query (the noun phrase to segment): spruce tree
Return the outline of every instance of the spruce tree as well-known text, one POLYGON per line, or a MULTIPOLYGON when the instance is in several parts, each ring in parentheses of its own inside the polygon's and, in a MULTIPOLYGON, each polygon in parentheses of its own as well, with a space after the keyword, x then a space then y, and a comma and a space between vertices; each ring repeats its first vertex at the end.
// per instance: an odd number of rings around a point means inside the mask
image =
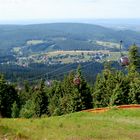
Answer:
POLYGON ((47 89, 48 97, 48 103, 49 101, 48 108, 48 115, 51 116, 61 115, 64 113, 62 113, 60 100, 62 96, 62 87, 61 82, 58 82, 56 81, 52 83, 52 86, 47 89))
POLYGON ((108 64, 106 68, 106 64, 105 67, 105 68, 102 72, 102 73, 97 75, 97 78, 94 86, 93 97, 94 107, 105 107, 109 105, 110 103, 110 98, 112 94, 112 90, 114 89, 115 85, 115 81, 114 77, 115 73, 108 64))
POLYGON ((135 77, 133 80, 133 81, 130 82, 130 86, 129 97, 129 102, 132 104, 140 104, 140 75, 139 77, 135 77))
POLYGON ((14 118, 20 117, 19 116, 19 108, 17 103, 15 102, 17 101, 15 101, 12 106, 11 112, 12 111, 11 117, 14 118))
POLYGON ((129 72, 130 73, 134 73, 135 71, 139 71, 140 67, 140 55, 138 47, 134 44, 135 45, 132 45, 129 49, 129 59, 130 63, 128 68, 129 72))
POLYGON ((92 103, 93 99, 92 101, 93 98, 92 97, 91 90, 89 86, 83 76, 81 71, 81 67, 79 66, 78 65, 76 76, 77 74, 80 79, 80 84, 74 87, 77 88, 74 90, 77 90, 78 95, 80 99, 78 100, 80 101, 78 107, 79 105, 79 109, 77 110, 89 109, 93 107, 93 101, 92 103))
POLYGON ((117 71, 109 68, 108 66, 106 69, 104 69, 102 73, 98 75, 94 86, 93 98, 94 106, 97 107, 103 107, 115 105, 128 104, 128 100, 129 86, 129 82, 127 78, 124 73, 120 72, 122 71, 117 71))
POLYGON ((44 80, 41 80, 41 83, 39 85, 39 89, 35 90, 34 94, 33 92, 33 98, 32 96, 33 100, 32 98, 34 104, 34 108, 35 112, 34 116, 37 117, 41 117, 41 115, 46 114, 47 114, 48 106, 48 98, 45 92, 45 84, 44 80))
POLYGON ((129 98, 129 102, 132 103, 140 103, 140 90, 139 86, 140 82, 140 55, 138 47, 136 45, 132 45, 134 46, 131 46, 129 50, 129 54, 130 64, 128 68, 128 77, 130 84, 129 98))
POLYGON ((3 76, 1 74, 0 77, 0 116, 3 117, 11 117, 11 112, 12 112, 11 110, 12 106, 15 101, 18 103, 18 96, 17 91, 16 91, 14 86, 6 82, 3 76))

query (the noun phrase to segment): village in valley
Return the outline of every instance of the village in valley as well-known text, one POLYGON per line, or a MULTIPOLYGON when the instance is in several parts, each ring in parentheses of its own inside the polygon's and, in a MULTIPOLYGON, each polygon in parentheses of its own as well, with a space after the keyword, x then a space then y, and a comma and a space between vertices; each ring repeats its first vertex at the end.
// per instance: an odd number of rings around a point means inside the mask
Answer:
POLYGON ((64 51, 60 50, 62 51, 57 51, 45 53, 34 54, 27 56, 22 55, 22 52, 17 53, 19 54, 14 55, 15 59, 7 61, 4 63, 0 63, 3 64, 12 64, 21 66, 26 67, 28 67, 29 64, 34 63, 38 63, 51 65, 58 64, 78 63, 93 61, 98 61, 96 62, 103 61, 105 59, 110 57, 110 52, 108 51, 81 51, 77 50, 73 51, 64 51))

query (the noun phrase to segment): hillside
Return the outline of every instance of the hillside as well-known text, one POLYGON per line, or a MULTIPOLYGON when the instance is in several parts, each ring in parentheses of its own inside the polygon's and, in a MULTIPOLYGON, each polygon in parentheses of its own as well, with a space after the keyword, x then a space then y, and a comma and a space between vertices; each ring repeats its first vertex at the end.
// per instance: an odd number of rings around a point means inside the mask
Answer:
MULTIPOLYGON (((123 40, 125 44, 124 44, 126 48, 135 42, 136 44, 140 44, 140 39, 139 41, 140 36, 139 32, 132 31, 128 30, 118 31, 100 26, 90 24, 70 23, 55 23, 51 24, 47 24, 25 25, 0 25, 0 50, 1 54, 7 54, 11 53, 13 47, 18 47, 22 48, 25 53, 34 52, 48 51, 61 50, 93 50, 106 49, 104 48, 106 47, 96 43, 96 41, 101 41, 118 43, 121 40, 123 40), (28 41, 33 41, 39 40, 41 42, 40 43, 28 45, 28 41)), ((107 49, 111 50, 113 49, 111 48, 107 48, 107 49)))
POLYGON ((101 113, 92 113, 82 112, 56 117, 45 118, 37 119, 0 119, 0 139, 8 139, 29 140, 82 140, 119 140, 139 140, 140 134, 140 116, 140 110, 138 109, 128 109, 124 110, 118 109, 114 109, 107 112, 101 113))

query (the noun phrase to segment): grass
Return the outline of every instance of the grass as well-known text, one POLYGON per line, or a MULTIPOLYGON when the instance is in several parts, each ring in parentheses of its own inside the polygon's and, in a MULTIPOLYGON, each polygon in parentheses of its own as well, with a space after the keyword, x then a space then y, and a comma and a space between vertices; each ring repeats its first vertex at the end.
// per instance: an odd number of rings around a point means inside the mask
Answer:
POLYGON ((22 49, 19 47, 14 47, 13 50, 13 52, 17 53, 22 49))
POLYGON ((35 45, 40 44, 45 42, 42 40, 29 40, 25 43, 28 45, 35 45))
POLYGON ((96 41, 96 44, 99 45, 110 48, 120 48, 120 44, 118 43, 109 42, 101 41, 96 41))
POLYGON ((23 140, 28 140, 26 139, 33 140, 139 140, 140 136, 140 109, 113 109, 109 111, 104 113, 96 113, 80 112, 66 115, 57 117, 44 118, 38 119, 0 119, 0 139, 4 139, 4 135, 8 140, 16 140, 14 139, 23 140))

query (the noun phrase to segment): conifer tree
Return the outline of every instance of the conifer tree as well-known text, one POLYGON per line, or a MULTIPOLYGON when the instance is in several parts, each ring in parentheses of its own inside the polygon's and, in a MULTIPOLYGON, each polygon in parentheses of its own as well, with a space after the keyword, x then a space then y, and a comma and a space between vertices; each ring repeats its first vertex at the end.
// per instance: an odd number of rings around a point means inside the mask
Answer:
POLYGON ((111 69, 110 64, 105 64, 105 68, 102 72, 102 73, 97 75, 97 78, 94 86, 93 97, 94 107, 104 107, 109 105, 110 103, 110 98, 112 94, 112 90, 113 90, 115 86, 115 82, 114 75, 115 72, 111 69))
POLYGON ((129 82, 126 75, 122 72, 120 71, 116 71, 116 73, 114 75, 114 80, 115 80, 114 82, 115 86, 112 91, 112 94, 110 99, 112 99, 113 95, 114 97, 114 102, 112 102, 113 104, 111 105, 118 105, 129 104, 128 100, 129 86, 129 82))
POLYGON ((12 111, 11 117, 14 118, 20 117, 19 116, 19 108, 16 102, 17 101, 15 101, 12 106, 11 112, 12 111))
POLYGON ((20 105, 25 105, 26 101, 31 99, 32 97, 33 90, 30 86, 27 80, 26 82, 25 80, 24 84, 24 88, 20 91, 19 91, 20 105))
POLYGON ((0 77, 0 116, 5 117, 11 117, 11 111, 12 105, 16 100, 18 103, 18 98, 17 91, 16 91, 14 86, 6 82, 3 76, 1 74, 0 77))
POLYGON ((48 109, 48 115, 51 116, 62 115, 63 114, 61 109, 60 100, 62 96, 62 86, 60 82, 55 81, 55 83, 54 81, 52 85, 48 90, 47 88, 48 96, 48 102, 49 100, 48 109))
POLYGON ((32 97, 28 100, 26 101, 25 106, 24 104, 20 112, 20 117, 30 118, 31 117, 41 117, 41 115, 47 114, 48 108, 48 98, 45 91, 45 84, 43 80, 42 79, 38 87, 39 88, 34 88, 34 90, 32 92, 32 97))
POLYGON ((111 105, 111 106, 114 105, 128 104, 128 100, 129 86, 129 82, 126 77, 122 72, 111 69, 109 68, 111 67, 104 67, 107 69, 104 69, 102 73, 98 75, 94 86, 93 98, 94 106, 97 107, 103 107, 111 105))
POLYGON ((129 59, 130 63, 128 68, 129 72, 130 73, 128 74, 133 73, 139 70, 140 68, 140 56, 138 48, 135 44, 131 46, 129 50, 129 59))
POLYGON ((35 92, 33 94, 33 100, 32 98, 34 105, 34 111, 35 109, 34 113, 35 112, 34 116, 37 117, 41 117, 41 115, 46 114, 47 114, 48 106, 48 98, 45 92, 45 84, 44 80, 41 80, 41 83, 39 85, 39 89, 35 90, 35 92))
POLYGON ((129 64, 128 71, 128 77, 130 84, 129 98, 129 102, 132 103, 140 103, 140 87, 139 89, 140 81, 140 55, 138 47, 134 44, 134 45, 130 47, 129 52, 130 66, 129 64))
POLYGON ((31 118, 35 116, 35 107, 34 102, 30 99, 26 101, 26 102, 22 107, 19 114, 19 117, 24 118, 31 118))
POLYGON ((79 110, 88 109, 93 107, 92 102, 92 96, 90 88, 83 76, 81 71, 81 67, 79 66, 78 65, 76 76, 77 74, 80 79, 80 84, 76 86, 75 85, 76 90, 79 90, 77 92, 79 96, 80 99, 78 100, 80 101, 78 107, 79 105, 79 110))
POLYGON ((130 85, 129 96, 129 103, 134 104, 140 104, 140 76, 136 76, 138 77, 132 78, 134 79, 130 81, 130 85))

